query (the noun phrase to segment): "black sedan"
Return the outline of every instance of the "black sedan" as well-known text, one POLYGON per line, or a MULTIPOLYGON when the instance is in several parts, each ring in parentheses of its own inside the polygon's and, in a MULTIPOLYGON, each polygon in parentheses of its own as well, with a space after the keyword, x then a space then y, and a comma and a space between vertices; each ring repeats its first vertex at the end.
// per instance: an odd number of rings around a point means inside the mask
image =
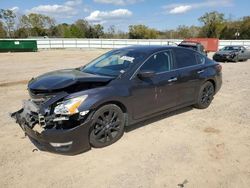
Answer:
POLYGON ((211 60, 194 50, 178 47, 146 46, 134 46, 113 50, 97 58, 85 66, 78 68, 55 71, 47 73, 32 79, 28 85, 28 89, 30 96, 29 100, 24 101, 23 108, 11 115, 17 122, 26 134, 37 147, 42 150, 64 154, 77 154, 88 150, 92 147, 98 148, 110 145, 122 137, 125 127, 154 116, 191 105, 201 109, 207 108, 212 101, 215 94, 221 87, 222 81, 221 65, 211 60))
POLYGON ((245 61, 249 59, 250 59, 250 51, 248 50, 243 46, 240 46, 232 45, 230 46, 226 46, 219 51, 214 54, 213 59, 214 60, 220 62, 232 62, 245 61))

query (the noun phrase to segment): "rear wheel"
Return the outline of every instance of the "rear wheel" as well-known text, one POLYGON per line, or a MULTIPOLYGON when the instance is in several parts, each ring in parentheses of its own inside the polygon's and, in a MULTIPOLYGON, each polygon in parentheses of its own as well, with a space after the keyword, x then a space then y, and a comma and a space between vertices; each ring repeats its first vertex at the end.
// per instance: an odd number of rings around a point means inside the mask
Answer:
POLYGON ((112 104, 108 104, 108 105, 103 106, 98 109, 93 116, 93 123, 91 128, 89 140, 91 145, 94 147, 99 148, 107 146, 112 144, 121 138, 124 132, 125 118, 124 114, 120 108, 116 105, 112 104))
POLYGON ((207 108, 211 103, 213 99, 215 92, 215 91, 214 87, 212 83, 208 81, 209 82, 207 82, 203 85, 202 86, 200 89, 197 101, 197 104, 195 106, 196 108, 203 109, 207 108))

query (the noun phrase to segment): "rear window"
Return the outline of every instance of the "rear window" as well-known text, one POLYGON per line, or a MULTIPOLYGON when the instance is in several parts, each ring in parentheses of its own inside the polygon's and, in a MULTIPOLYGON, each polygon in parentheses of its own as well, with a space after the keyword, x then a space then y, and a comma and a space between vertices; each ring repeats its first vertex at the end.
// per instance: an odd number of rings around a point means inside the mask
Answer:
POLYGON ((195 65, 197 64, 195 55, 193 51, 184 49, 176 49, 178 48, 174 49, 174 51, 176 63, 175 67, 177 68, 181 68, 195 65))

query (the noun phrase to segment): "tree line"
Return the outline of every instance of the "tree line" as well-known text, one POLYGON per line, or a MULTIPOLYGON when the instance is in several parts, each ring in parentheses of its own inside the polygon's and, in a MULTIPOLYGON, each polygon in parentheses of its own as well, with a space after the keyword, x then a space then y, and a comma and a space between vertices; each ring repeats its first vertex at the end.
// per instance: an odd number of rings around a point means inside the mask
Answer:
POLYGON ((104 30, 103 26, 99 24, 91 24, 87 21, 83 19, 79 19, 72 24, 64 23, 57 24, 54 18, 45 15, 33 13, 26 15, 21 15, 17 16, 12 10, 4 9, 0 9, 0 38, 17 38, 40 37, 74 38, 109 38, 152 39, 166 39, 186 38, 203 37, 225 39, 250 39, 250 15, 236 20, 226 19, 224 14, 215 11, 213 12, 206 13, 198 19, 202 26, 188 26, 182 25, 175 29, 160 31, 142 24, 136 25, 130 25, 128 28, 128 32, 124 32, 117 29, 114 25, 110 26, 104 30))

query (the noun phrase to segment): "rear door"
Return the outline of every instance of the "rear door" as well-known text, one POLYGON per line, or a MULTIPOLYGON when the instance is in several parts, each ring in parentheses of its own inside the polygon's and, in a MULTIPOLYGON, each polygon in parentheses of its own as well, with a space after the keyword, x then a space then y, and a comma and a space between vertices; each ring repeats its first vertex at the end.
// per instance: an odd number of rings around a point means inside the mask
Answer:
POLYGON ((175 48, 174 50, 175 58, 175 67, 179 72, 179 80, 178 78, 179 86, 179 99, 177 103, 177 105, 184 105, 186 104, 195 102, 197 94, 198 89, 199 90, 202 80, 202 76, 201 76, 205 71, 204 69, 205 57, 199 53, 196 52, 191 50, 175 48))

